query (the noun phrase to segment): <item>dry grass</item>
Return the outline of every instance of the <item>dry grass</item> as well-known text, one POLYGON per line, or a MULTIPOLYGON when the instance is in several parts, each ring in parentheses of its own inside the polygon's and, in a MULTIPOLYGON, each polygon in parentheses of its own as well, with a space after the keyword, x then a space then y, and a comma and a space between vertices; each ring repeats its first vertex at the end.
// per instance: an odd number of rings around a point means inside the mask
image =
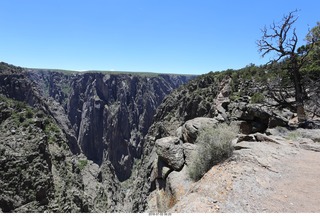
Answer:
POLYGON ((195 143, 199 146, 193 156, 193 161, 189 168, 189 174, 190 178, 196 181, 200 179, 210 168, 228 158, 232 155, 233 149, 231 141, 235 138, 238 128, 233 125, 221 124, 214 128, 210 127, 204 128, 200 133, 195 143))

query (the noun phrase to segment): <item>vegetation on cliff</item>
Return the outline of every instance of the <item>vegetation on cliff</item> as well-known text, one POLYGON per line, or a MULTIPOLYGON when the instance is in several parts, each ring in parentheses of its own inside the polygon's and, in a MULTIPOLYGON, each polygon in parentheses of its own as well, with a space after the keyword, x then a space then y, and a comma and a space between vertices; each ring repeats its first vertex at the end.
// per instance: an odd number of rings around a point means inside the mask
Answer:
POLYGON ((267 139, 264 135, 248 136, 253 133, 266 133, 269 128, 284 127, 291 129, 299 127, 311 128, 319 126, 315 119, 320 116, 320 65, 319 22, 306 37, 307 41, 304 46, 296 47, 296 34, 286 43, 286 36, 296 19, 290 13, 281 26, 272 25, 270 29, 277 33, 282 29, 284 33, 276 34, 279 44, 273 45, 268 42, 269 36, 266 30, 260 44, 263 55, 273 51, 280 50, 280 56, 270 64, 259 66, 251 64, 242 69, 208 73, 195 78, 192 76, 143 73, 136 74, 130 73, 102 72, 92 71, 85 73, 39 69, 25 69, 4 63, 0 63, 0 180, 2 186, 0 190, 0 211, 7 212, 97 212, 144 211, 147 207, 148 196, 157 190, 167 193, 164 197, 169 198, 168 205, 161 195, 157 198, 164 200, 163 209, 174 205, 178 196, 174 186, 179 175, 189 168, 191 178, 198 180, 213 166, 225 160, 232 155, 232 140, 238 132, 246 135, 240 139, 267 139), (304 106, 307 119, 303 124, 292 123, 297 114, 297 107, 304 106), (284 46, 288 46, 291 50, 283 53, 284 46), (205 130, 200 128, 209 125, 205 130), (298 76, 299 82, 294 82, 298 76))
POLYGON ((203 175, 215 165, 230 157, 231 157, 233 150, 232 141, 236 136, 237 129, 234 125, 220 124, 214 128, 208 127, 204 128, 203 130, 197 138, 196 142, 199 146, 194 153, 192 162, 189 166, 189 172, 190 178, 196 181, 200 179, 203 175))

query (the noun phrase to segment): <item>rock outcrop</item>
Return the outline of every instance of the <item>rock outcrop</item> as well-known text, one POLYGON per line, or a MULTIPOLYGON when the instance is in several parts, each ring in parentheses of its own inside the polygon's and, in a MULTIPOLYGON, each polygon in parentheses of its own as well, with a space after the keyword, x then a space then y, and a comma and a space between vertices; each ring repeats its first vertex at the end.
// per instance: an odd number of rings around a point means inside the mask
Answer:
POLYGON ((143 150, 143 138, 152 123, 156 108, 165 96, 175 88, 189 80, 193 76, 163 75, 142 75, 64 72, 48 70, 25 69, 2 63, 0 64, 0 82, 1 106, 12 98, 17 105, 10 108, 1 109, 0 123, 5 125, 1 137, 2 142, 0 146, 1 152, 1 182, 4 186, 1 191, 0 204, 1 212, 105 212, 134 211, 136 201, 126 197, 130 191, 143 150), (18 119, 19 112, 25 113, 25 110, 17 110, 19 106, 27 107, 30 116, 34 112, 40 112, 42 117, 28 120, 23 113, 18 119), (10 184, 10 179, 18 169, 23 171, 23 175, 16 176, 10 184), (12 144, 16 152, 11 151, 12 144), (21 181, 23 186, 18 186, 21 181))
POLYGON ((156 148, 157 156, 158 154, 160 160, 164 161, 168 166, 170 168, 174 170, 179 170, 183 167, 184 163, 184 157, 182 143, 177 137, 166 137, 156 140, 156 148))
MULTIPOLYGON (((202 128, 219 126, 220 123, 234 124, 238 126, 240 134, 233 144, 236 151, 247 153, 246 149, 259 147, 250 147, 250 143, 271 143, 275 146, 282 146, 284 141, 276 133, 284 134, 292 146, 318 152, 319 148, 317 135, 297 127, 314 128, 319 126, 315 120, 300 125, 295 121, 296 113, 289 107, 285 107, 273 100, 270 91, 264 86, 259 86, 252 80, 242 81, 231 73, 212 73, 198 77, 190 82, 191 76, 148 74, 144 75, 100 73, 96 72, 83 73, 30 69, 25 69, 2 63, 0 63, 0 182, 3 186, 0 190, 0 212, 121 212, 166 211, 170 208, 179 209, 179 205, 175 206, 183 196, 195 192, 190 190, 192 183, 188 177, 188 166, 192 164, 194 153, 198 147, 196 141, 202 128), (265 97, 264 101, 254 101, 259 95, 265 97)), ((318 116, 318 95, 308 91, 310 98, 306 103, 307 107, 313 110, 310 114, 318 116)), ((245 153, 246 160, 251 160, 264 168, 269 169, 268 162, 260 158, 262 151, 256 151, 260 154, 256 157, 245 153)), ((220 184, 230 184, 231 175, 220 184)), ((275 147, 269 151, 278 157, 275 147)), ((223 191, 218 185, 214 184, 216 191, 223 191)), ((212 198, 209 203, 218 203, 212 198)), ((233 158, 236 162, 237 153, 233 158)), ((220 179, 214 179, 219 183, 220 179)))
MULTIPOLYGON (((253 103, 251 97, 258 92, 264 92, 265 96, 269 94, 267 90, 263 85, 257 88, 254 82, 245 82, 241 83, 237 86, 231 86, 233 82, 232 77, 227 74, 208 74, 191 81, 185 86, 174 91, 164 99, 163 103, 159 107, 155 116, 155 122, 150 128, 145 140, 149 144, 145 146, 144 153, 144 165, 143 170, 148 170, 140 175, 149 190, 144 189, 141 195, 150 196, 146 199, 150 201, 148 205, 149 211, 164 211, 173 206, 177 199, 172 192, 177 189, 168 187, 171 181, 169 177, 173 172, 179 172, 179 170, 173 171, 172 166, 169 173, 159 165, 163 159, 161 155, 166 151, 160 152, 158 143, 170 137, 177 137, 181 139, 182 145, 184 152, 185 164, 182 170, 190 164, 192 160, 192 153, 197 147, 193 144, 197 137, 197 133, 201 127, 197 122, 204 117, 208 118, 208 124, 217 125, 224 122, 238 125, 239 133, 245 134, 238 139, 244 141, 263 141, 281 143, 281 141, 271 138, 264 134, 270 129, 279 127, 283 127, 292 129, 298 126, 289 123, 294 119, 296 114, 289 109, 277 106, 270 96, 266 103, 253 103), (240 91, 245 92, 248 95, 237 97, 231 97, 240 91)), ((317 147, 306 145, 305 148, 310 148, 317 152, 317 147)), ((186 175, 181 179, 187 179, 186 175)))
POLYGON ((106 151, 105 157, 112 163, 118 179, 123 181, 129 178, 131 174, 134 158, 141 159, 142 149, 142 141, 152 123, 153 116, 157 107, 158 107, 165 95, 186 81, 182 76, 178 77, 174 76, 164 75, 145 77, 129 75, 95 74, 85 74, 83 75, 77 75, 72 82, 72 88, 69 102, 67 108, 67 112, 71 123, 77 135, 79 144, 85 155, 96 163, 100 165, 103 161, 104 151, 106 151))
POLYGON ((197 138, 199 134, 199 131, 204 128, 210 126, 215 126, 218 122, 216 119, 203 117, 199 117, 192 119, 185 122, 185 123, 181 128, 181 137, 182 141, 192 143, 194 143, 197 138))
POLYGON ((1 188, 0 203, 0 207, 3 212, 79 212, 88 211, 87 205, 84 196, 78 193, 82 188, 82 180, 80 177, 80 170, 73 166, 71 160, 77 160, 68 148, 67 141, 62 132, 52 118, 46 115, 40 110, 34 109, 21 102, 15 101, 2 96, 0 104, 1 115, 0 132, 0 149, 1 153, 0 158, 1 188))

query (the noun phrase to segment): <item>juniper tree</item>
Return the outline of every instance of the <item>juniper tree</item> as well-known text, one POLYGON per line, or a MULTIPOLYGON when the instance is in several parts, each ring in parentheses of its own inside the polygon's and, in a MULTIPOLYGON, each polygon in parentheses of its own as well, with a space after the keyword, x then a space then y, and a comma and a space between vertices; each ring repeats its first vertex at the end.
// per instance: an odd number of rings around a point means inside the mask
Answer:
POLYGON ((312 49, 315 40, 310 36, 307 46, 302 49, 297 47, 298 41, 298 37, 296 33, 296 29, 294 25, 298 18, 296 14, 297 11, 293 11, 283 17, 281 22, 277 23, 273 22, 268 29, 266 26, 261 30, 263 35, 261 39, 257 41, 257 44, 262 57, 264 57, 269 54, 275 54, 271 60, 266 64, 280 63, 288 76, 294 87, 295 101, 295 105, 297 112, 299 122, 302 122, 306 120, 306 116, 304 107, 305 93, 302 82, 302 75, 300 70, 305 63, 306 63, 306 59, 312 49))

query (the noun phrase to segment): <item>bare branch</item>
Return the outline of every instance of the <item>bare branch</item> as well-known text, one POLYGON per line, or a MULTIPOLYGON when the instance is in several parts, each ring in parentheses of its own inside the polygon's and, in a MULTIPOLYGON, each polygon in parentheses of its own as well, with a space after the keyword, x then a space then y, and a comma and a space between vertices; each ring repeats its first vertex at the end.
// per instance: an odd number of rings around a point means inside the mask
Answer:
POLYGON ((293 31, 293 35, 291 38, 287 38, 292 29, 292 25, 296 22, 297 18, 294 14, 296 11, 290 13, 282 19, 282 23, 278 24, 274 23, 270 25, 270 29, 271 33, 269 33, 266 27, 261 30, 263 34, 262 38, 256 42, 259 48, 259 53, 261 53, 261 56, 264 57, 268 54, 274 51, 276 52, 276 56, 274 60, 279 62, 283 57, 294 55, 298 39, 294 28, 293 31))

